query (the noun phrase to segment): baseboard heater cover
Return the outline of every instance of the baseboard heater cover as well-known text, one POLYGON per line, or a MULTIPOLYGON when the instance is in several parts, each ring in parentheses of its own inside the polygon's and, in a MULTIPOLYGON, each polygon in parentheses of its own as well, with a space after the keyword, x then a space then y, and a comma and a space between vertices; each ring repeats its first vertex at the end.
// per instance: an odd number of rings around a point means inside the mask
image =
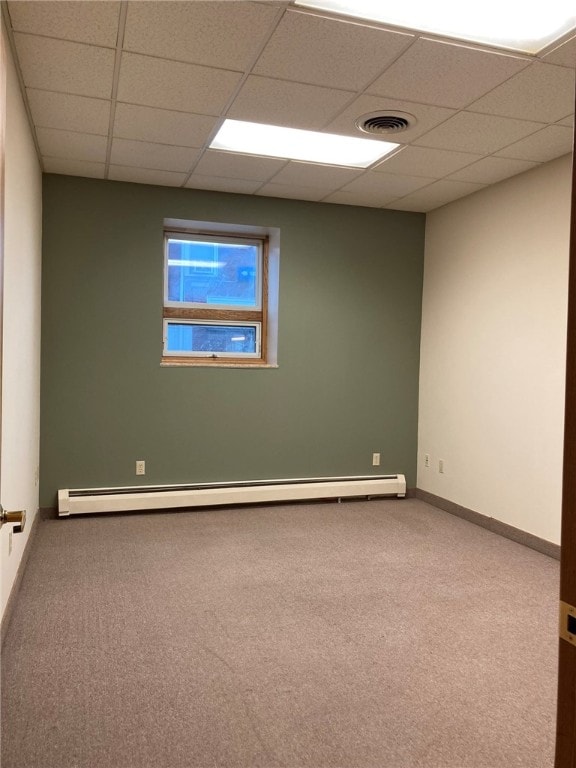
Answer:
POLYGON ((250 504, 302 500, 361 497, 395 496, 404 497, 406 493, 405 475, 399 475, 310 478, 195 484, 82 489, 61 489, 58 493, 58 513, 60 517, 78 514, 133 511, 241 504, 250 504))

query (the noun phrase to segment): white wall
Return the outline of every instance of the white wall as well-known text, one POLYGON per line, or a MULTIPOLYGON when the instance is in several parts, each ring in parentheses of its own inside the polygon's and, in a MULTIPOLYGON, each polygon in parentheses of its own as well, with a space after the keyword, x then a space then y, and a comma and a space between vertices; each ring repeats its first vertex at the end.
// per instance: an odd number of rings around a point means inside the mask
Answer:
POLYGON ((418 483, 419 488, 557 544, 560 540, 562 458, 571 165, 568 155, 430 213, 427 217, 420 381, 418 483), (437 470, 440 458, 446 463, 444 475, 437 470), (430 467, 424 467, 424 454, 430 454, 430 467))
POLYGON ((13 536, 13 549, 9 556, 9 526, 3 526, 0 532, 1 615, 3 615, 38 505, 39 417, 40 395, 40 291, 41 269, 41 173, 22 100, 14 67, 6 44, 8 70, 7 82, 5 196, 4 287, 2 414, 1 477, 0 501, 6 509, 27 509, 27 523, 24 533, 13 536))

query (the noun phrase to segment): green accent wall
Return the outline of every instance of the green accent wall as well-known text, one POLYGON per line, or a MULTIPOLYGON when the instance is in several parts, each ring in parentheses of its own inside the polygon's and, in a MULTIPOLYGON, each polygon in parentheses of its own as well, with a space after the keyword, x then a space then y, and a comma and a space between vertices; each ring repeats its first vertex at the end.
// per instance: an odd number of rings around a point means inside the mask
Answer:
POLYGON ((405 472, 409 488, 416 484, 418 378, 425 218, 423 214, 133 184, 45 174, 43 184, 41 506, 55 506, 58 488, 70 488, 405 472), (163 220, 167 217, 277 227, 281 230, 278 369, 162 367, 163 220), (146 476, 135 476, 135 460, 146 460, 146 476), (381 467, 372 468, 372 452, 381 452, 381 467))

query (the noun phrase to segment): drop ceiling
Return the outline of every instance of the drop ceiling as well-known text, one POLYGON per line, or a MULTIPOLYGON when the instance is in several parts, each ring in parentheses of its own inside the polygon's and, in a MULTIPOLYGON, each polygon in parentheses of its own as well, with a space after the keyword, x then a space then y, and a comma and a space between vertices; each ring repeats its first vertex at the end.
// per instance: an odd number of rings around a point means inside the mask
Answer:
POLYGON ((32 0, 7 2, 2 8, 43 171, 123 181, 413 211, 426 212, 572 151, 576 57, 576 31, 534 56, 496 50, 295 8, 290 2, 250 2, 246 0, 172 2, 167 0, 141 2, 32 0), (381 137, 401 144, 397 151, 366 171, 217 151, 207 148, 225 117, 359 137, 355 122, 359 117, 379 110, 412 114, 416 121, 405 132, 381 137))

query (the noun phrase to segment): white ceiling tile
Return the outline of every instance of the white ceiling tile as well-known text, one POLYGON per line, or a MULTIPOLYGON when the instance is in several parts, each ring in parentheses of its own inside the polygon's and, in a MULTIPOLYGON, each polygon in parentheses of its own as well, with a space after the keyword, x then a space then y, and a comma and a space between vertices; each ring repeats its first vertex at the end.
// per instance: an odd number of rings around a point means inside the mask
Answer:
POLYGON ((402 112, 412 115, 416 118, 416 123, 411 127, 395 136, 394 134, 382 138, 394 142, 410 142, 456 113, 456 110, 414 103, 398 99, 366 95, 361 95, 356 99, 337 117, 325 127, 326 131, 355 136, 368 136, 356 127, 355 122, 359 117, 375 112, 381 111, 402 112))
POLYGON ((420 146, 483 154, 491 153, 542 128, 542 124, 527 121, 468 112, 460 112, 442 124, 418 139, 415 143, 420 146))
POLYGON ((388 159, 384 159, 380 164, 371 170, 378 172, 384 172, 394 174, 404 174, 438 179, 477 161, 480 156, 475 154, 413 146, 408 146, 403 148, 388 159))
POLYGON ((394 198, 406 195, 415 190, 430 184, 432 180, 428 178, 380 173, 369 171, 364 174, 343 187, 341 191, 346 192, 373 195, 380 197, 382 206, 394 198))
POLYGON ((95 163, 61 158, 43 157, 44 169, 46 173, 51 173, 96 178, 104 178, 105 168, 105 163, 95 163))
POLYGON ((164 144, 170 144, 183 147, 199 147, 203 146, 216 126, 217 120, 213 117, 119 103, 116 108, 113 134, 118 137, 164 144))
POLYGON ((81 2, 66 0, 60 0, 53 2, 29 0, 25 2, 9 2, 8 7, 13 29, 19 32, 25 32, 100 46, 115 47, 117 38, 120 7, 120 2, 113 1, 103 2, 81 2))
POLYGON ((558 125, 546 127, 524 139, 507 146, 496 153, 497 156, 541 162, 545 162, 568 153, 572 151, 573 129, 569 127, 558 125))
POLYGON ((194 173, 184 186, 188 188, 246 194, 252 194, 262 185, 262 181, 250 181, 242 179, 227 178, 211 176, 206 176, 194 173))
POLYGON ((485 185, 476 184, 465 182, 453 181, 444 179, 435 182, 431 185, 423 189, 417 191, 397 201, 394 201, 386 207, 401 210, 420 211, 425 212, 441 206, 460 198, 485 188, 485 185))
POLYGON ((574 106, 574 96, 575 74, 574 70, 535 61, 530 67, 519 73, 478 100, 467 108, 471 111, 522 119, 528 114, 532 120, 544 122, 555 122, 571 112, 574 106))
POLYGON ((138 166, 142 168, 183 172, 188 172, 199 157, 199 149, 123 139, 113 138, 110 162, 115 165, 122 166, 138 166))
POLYGON ((382 196, 374 193, 348 192, 340 190, 335 192, 324 198, 322 202, 329 203, 356 206, 379 208, 385 207, 382 201, 382 196))
POLYGON ((51 157, 94 162, 105 162, 106 157, 107 137, 47 128, 37 128, 37 136, 40 149, 42 155, 51 157))
POLYGON ((528 65, 527 59, 428 39, 420 39, 369 87, 369 92, 377 95, 401 98, 417 102, 447 107, 460 108, 465 106, 504 81, 528 65))
POLYGON ((317 188, 324 190, 324 194, 335 190, 348 183, 365 171, 361 169, 355 169, 291 161, 272 178, 273 184, 282 184, 292 186, 303 186, 317 188))
POLYGON ((401 53, 414 38, 410 35, 388 31, 371 27, 289 10, 285 14, 259 59, 254 69, 254 73, 289 80, 350 90, 361 89, 401 53))
POLYGON ((423 213, 428 210, 432 210, 433 206, 429 208, 422 202, 418 202, 418 200, 411 201, 410 196, 390 202, 383 208, 390 210, 395 210, 409 212, 423 213))
POLYGON ((43 127, 65 129, 78 132, 85 132, 104 135, 108 134, 111 101, 48 91, 32 89, 27 89, 27 96, 34 123, 38 127, 43 127))
POLYGON ((269 182, 260 188, 256 194, 262 196, 303 200, 310 201, 320 201, 327 193, 320 190, 305 186, 289 185, 278 184, 269 182))
POLYGON ((15 34, 16 47, 25 85, 29 88, 36 88, 107 99, 111 99, 115 52, 110 49, 25 34, 15 34))
POLYGON ((186 178, 186 174, 162 170, 154 170, 142 168, 111 165, 109 169, 108 178, 113 180, 155 185, 180 187, 186 178))
POLYGON ((255 76, 249 76, 227 113, 228 117, 243 120, 315 130, 320 128, 342 109, 352 96, 352 92, 255 76))
POLYGON ((118 89, 118 100, 122 102, 207 115, 219 115, 240 81, 240 73, 189 64, 175 62, 123 52, 118 89))
POLYGON ((277 6, 260 3, 244 2, 220 2, 213 0, 209 2, 129 2, 124 44, 126 50, 164 58, 222 68, 243 70, 249 66, 257 50, 264 42, 278 14, 277 6))
POLYGON ((449 179, 453 180, 486 184, 492 184, 535 167, 538 163, 530 161, 497 157, 492 156, 482 159, 451 175, 449 179))
POLYGON ((214 150, 208 150, 204 154, 193 172, 201 175, 243 179, 249 181, 267 181, 282 168, 286 161, 281 159, 276 159, 222 152, 214 150))
POLYGON ((576 37, 573 37, 543 56, 542 60, 549 63, 576 68, 576 37))

